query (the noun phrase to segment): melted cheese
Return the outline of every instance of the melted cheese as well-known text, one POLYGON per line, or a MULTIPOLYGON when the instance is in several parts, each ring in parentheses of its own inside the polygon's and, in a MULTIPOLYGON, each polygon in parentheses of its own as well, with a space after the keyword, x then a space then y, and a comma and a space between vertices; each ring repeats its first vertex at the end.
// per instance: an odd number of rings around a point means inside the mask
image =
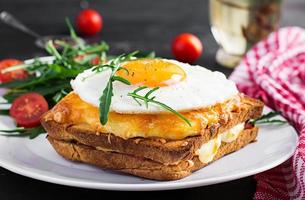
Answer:
POLYGON ((203 163, 208 163, 212 161, 217 153, 219 148, 221 144, 221 137, 219 134, 215 139, 211 140, 208 142, 202 145, 197 151, 198 157, 199 155, 199 160, 203 163))
MULTIPOLYGON (((208 125, 218 123, 221 115, 227 114, 232 110, 227 108, 231 101, 202 109, 198 110, 195 110, 183 113, 191 122, 192 126, 190 126, 175 115, 171 114, 121 114, 113 112, 109 113, 107 125, 103 126, 99 120, 99 112, 98 108, 81 100, 78 95, 74 93, 70 93, 55 106, 52 110, 50 118, 58 123, 77 124, 88 124, 93 131, 104 133, 112 133, 115 135, 125 139, 136 137, 156 137, 175 140, 200 134, 208 125)), ((232 99, 232 103, 236 101, 236 99, 232 99)))
POLYGON ((223 133, 218 135, 215 139, 213 139, 208 142, 204 144, 197 150, 196 154, 198 155, 199 159, 202 163, 208 163, 212 161, 217 153, 219 148, 220 147, 222 142, 228 143, 231 142, 235 141, 238 137, 240 133, 244 130, 244 124, 246 123, 240 123, 229 130, 223 133))
POLYGON ((245 123, 240 123, 229 130, 225 132, 222 135, 221 133, 221 138, 222 142, 224 142, 229 143, 234 141, 235 140, 236 140, 240 133, 244 128, 245 123))

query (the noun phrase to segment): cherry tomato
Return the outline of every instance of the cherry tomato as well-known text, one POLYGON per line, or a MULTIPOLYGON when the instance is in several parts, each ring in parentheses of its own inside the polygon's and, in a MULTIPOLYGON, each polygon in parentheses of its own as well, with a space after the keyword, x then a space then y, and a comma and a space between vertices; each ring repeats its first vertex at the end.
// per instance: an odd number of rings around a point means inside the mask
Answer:
POLYGON ((21 69, 15 70, 10 72, 2 73, 1 71, 4 70, 4 69, 15 65, 22 64, 22 61, 14 59, 5 59, 1 61, 0 60, 0 82, 3 83, 9 82, 13 80, 20 79, 24 79, 28 77, 28 73, 25 70, 21 69))
MULTIPOLYGON (((100 58, 97 56, 95 57, 90 60, 90 64, 94 65, 98 65, 100 62, 100 58)), ((85 55, 83 54, 79 55, 78 54, 75 58, 74 56, 74 61, 79 62, 80 62, 84 59, 85 55)))
POLYGON ((84 9, 79 13, 77 18, 76 21, 76 25, 78 29, 81 33, 85 35, 90 36, 94 35, 101 31, 101 30, 103 26, 103 21, 102 17, 96 10, 90 9, 84 9))
POLYGON ((44 112, 45 113, 48 109, 48 104, 44 97, 42 95, 32 92, 34 93, 27 93, 22 95, 18 97, 14 100, 10 109, 10 114, 15 120, 18 125, 24 127, 29 128, 37 126, 40 124, 40 118, 44 112))
POLYGON ((192 63, 198 59, 202 53, 203 49, 202 43, 201 42, 198 37, 192 34, 188 33, 182 33, 175 38, 172 43, 172 51, 177 60, 184 62, 192 63))
POLYGON ((91 64, 94 65, 98 65, 100 62, 100 57, 97 56, 91 60, 91 64))
POLYGON ((84 58, 85 55, 78 55, 73 58, 75 62, 81 62, 84 58))

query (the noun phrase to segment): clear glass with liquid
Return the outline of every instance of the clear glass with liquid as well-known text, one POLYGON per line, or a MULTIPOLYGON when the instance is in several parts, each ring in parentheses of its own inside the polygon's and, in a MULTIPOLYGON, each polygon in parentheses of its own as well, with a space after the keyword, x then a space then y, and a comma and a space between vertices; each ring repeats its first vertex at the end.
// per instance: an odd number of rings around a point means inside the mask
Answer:
POLYGON ((219 64, 229 67, 235 67, 239 62, 242 57, 251 46, 257 42, 268 36, 269 33, 277 29, 279 25, 281 6, 281 0, 210 0, 210 20, 212 33, 215 39, 220 46, 220 48, 216 55, 216 59, 219 64))

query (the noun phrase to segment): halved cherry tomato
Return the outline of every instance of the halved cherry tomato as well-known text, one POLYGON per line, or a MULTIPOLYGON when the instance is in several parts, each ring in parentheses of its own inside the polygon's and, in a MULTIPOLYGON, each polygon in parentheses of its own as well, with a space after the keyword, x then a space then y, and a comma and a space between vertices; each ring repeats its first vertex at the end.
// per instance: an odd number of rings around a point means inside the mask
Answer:
POLYGON ((184 62, 192 63, 198 59, 202 53, 203 49, 203 46, 201 42, 198 37, 192 34, 188 33, 183 33, 179 35, 173 40, 172 47, 172 51, 177 60, 184 62))
POLYGON ((73 58, 75 62, 80 62, 84 59, 85 55, 81 54, 82 55, 78 55, 73 58))
POLYGON ((98 65, 100 62, 100 57, 97 56, 91 60, 91 64, 94 65, 98 65))
POLYGON ((2 83, 11 82, 9 81, 20 79, 24 79, 28 77, 28 73, 25 70, 21 69, 15 70, 10 72, 2 73, 1 71, 7 68, 15 65, 22 64, 23 62, 19 60, 13 59, 5 59, 1 61, 0 62, 0 82, 2 83))
MULTIPOLYGON (((90 64, 94 65, 98 65, 100 62, 100 58, 97 56, 91 59, 90 64)), ((74 61, 79 62, 80 62, 84 59, 85 55, 83 54, 79 55, 78 54, 75 58, 74 56, 74 61)))
POLYGON ((48 104, 44 97, 42 95, 32 92, 34 93, 27 93, 22 95, 18 97, 14 100, 10 109, 10 114, 15 120, 18 125, 24 127, 28 128, 38 126, 40 123, 40 118, 48 109, 48 104))
POLYGON ((99 12, 93 9, 83 9, 78 15, 76 20, 76 24, 79 31, 83 34, 89 36, 95 35, 96 34, 102 29, 103 25, 103 21, 102 17, 99 13, 99 12))

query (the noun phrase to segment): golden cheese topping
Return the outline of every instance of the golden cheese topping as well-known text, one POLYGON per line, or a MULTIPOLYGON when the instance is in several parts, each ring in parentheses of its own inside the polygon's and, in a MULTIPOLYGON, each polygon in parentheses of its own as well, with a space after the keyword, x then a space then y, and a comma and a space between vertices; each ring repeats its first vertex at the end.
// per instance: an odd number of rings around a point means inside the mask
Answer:
POLYGON ((121 114, 113 112, 109 113, 108 121, 105 126, 101 125, 99 119, 99 112, 98 108, 80 99, 78 95, 72 92, 60 101, 52 110, 52 114, 51 118, 58 123, 77 124, 89 124, 95 131, 103 133, 111 133, 125 139, 136 137, 158 137, 166 139, 171 139, 175 140, 184 138, 190 136, 198 135, 204 129, 209 125, 217 123, 220 121, 222 114, 229 112, 233 109, 237 109, 233 105, 237 105, 235 100, 203 109, 190 111, 183 113, 191 122, 192 126, 190 126, 183 121, 178 117, 170 113, 158 114, 121 114))

